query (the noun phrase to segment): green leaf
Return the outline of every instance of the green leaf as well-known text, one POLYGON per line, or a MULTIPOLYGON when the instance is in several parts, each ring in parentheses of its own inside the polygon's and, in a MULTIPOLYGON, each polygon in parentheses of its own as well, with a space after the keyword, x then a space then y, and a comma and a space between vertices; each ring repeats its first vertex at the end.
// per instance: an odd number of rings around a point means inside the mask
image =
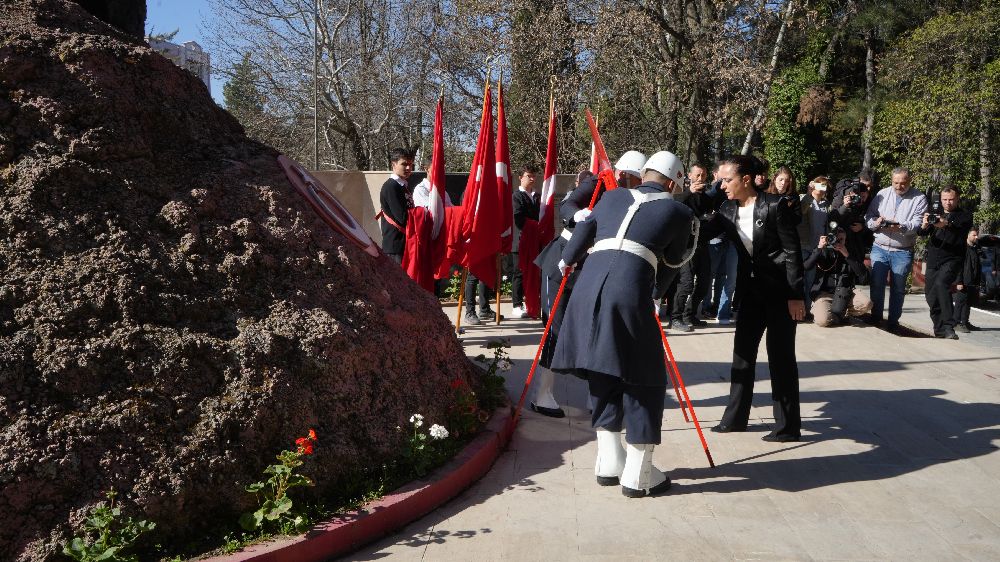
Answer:
POLYGON ((265 484, 261 482, 256 482, 249 485, 245 488, 246 491, 252 493, 257 493, 265 488, 265 484))
POLYGON ((262 511, 259 511, 243 513, 239 519, 239 523, 242 528, 248 531, 253 531, 259 528, 262 521, 263 515, 262 511))
POLYGON ((303 475, 297 474, 291 474, 287 482, 287 487, 291 488, 297 486, 313 486, 313 481, 309 478, 303 475))
POLYGON ((292 509, 293 501, 287 496, 283 496, 283 497, 274 501, 272 510, 267 519, 275 519, 288 512, 292 509))
POLYGON ((119 547, 110 547, 104 551, 101 555, 94 559, 98 561, 104 560, 108 560, 112 559, 119 550, 119 547))

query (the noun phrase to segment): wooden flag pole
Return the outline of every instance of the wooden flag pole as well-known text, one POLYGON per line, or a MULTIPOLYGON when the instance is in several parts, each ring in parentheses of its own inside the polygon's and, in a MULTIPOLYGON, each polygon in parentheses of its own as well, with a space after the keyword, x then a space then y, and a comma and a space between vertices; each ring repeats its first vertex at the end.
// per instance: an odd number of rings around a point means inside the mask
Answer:
POLYGON ((501 254, 497 254, 496 259, 497 268, 496 291, 496 300, 495 321, 496 325, 499 325, 501 320, 500 308, 501 304, 502 272, 501 267, 501 254))
POLYGON ((461 282, 459 290, 458 307, 456 322, 455 327, 456 334, 461 334, 461 322, 463 303, 465 289, 467 280, 468 268, 463 268, 462 273, 461 282))

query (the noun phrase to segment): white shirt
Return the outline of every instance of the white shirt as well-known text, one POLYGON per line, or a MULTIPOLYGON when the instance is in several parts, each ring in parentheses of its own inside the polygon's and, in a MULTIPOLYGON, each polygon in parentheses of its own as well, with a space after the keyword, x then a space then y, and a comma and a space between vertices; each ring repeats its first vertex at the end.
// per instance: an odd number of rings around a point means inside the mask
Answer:
POLYGON ((394 180, 400 185, 404 188, 408 186, 408 184, 407 180, 402 178, 396 174, 394 173, 390 175, 390 178, 394 180))
MULTIPOLYGON (((413 194, 413 198, 414 206, 420 207, 429 208, 430 204, 430 192, 431 186, 428 178, 424 178, 414 189, 413 194)), ((452 207, 453 205, 449 195, 445 190, 445 207, 452 207)))
POLYGON ((753 218, 754 212, 754 202, 744 206, 738 207, 736 224, 738 233, 741 240, 749 253, 752 255, 753 239, 753 230, 754 222, 753 218))

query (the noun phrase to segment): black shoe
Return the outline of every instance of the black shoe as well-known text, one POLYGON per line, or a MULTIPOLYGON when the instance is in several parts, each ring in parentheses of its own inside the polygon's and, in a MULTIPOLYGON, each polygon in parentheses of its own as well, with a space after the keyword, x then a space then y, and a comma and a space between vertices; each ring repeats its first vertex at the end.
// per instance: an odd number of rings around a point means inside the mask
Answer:
POLYGON ((707 326, 706 322, 698 318, 692 318, 689 322, 685 322, 688 324, 692 326, 693 327, 702 327, 707 326))
POLYGON ((711 428, 712 432, 720 433, 741 432, 745 432, 748 428, 745 426, 734 426, 721 423, 711 428))
POLYGON ((886 326, 886 331, 895 335, 901 335, 902 331, 899 324, 890 324, 886 326))
POLYGON ((876 326, 880 324, 882 319, 871 314, 868 314, 862 319, 865 324, 876 326))
POLYGON ((959 323, 955 325, 954 330, 955 332, 962 333, 970 333, 971 331, 970 327, 964 324, 959 323))
POLYGON ((945 339, 958 340, 959 336, 953 330, 949 330, 944 332, 943 338, 945 339))
POLYGON ((557 418, 565 418, 565 412, 560 408, 550 408, 538 406, 532 401, 529 405, 530 409, 535 412, 548 417, 557 418))
POLYGON ((479 310, 478 316, 481 320, 488 321, 496 321, 496 313, 491 309, 479 310))
POLYGON ((979 331, 982 329, 972 324, 968 322, 967 322, 963 324, 968 330, 973 331, 979 331))
POLYGON ((467 311, 464 316, 463 321, 466 325, 471 325, 476 326, 482 324, 482 322, 476 314, 472 311, 467 311))
POLYGON ((622 494, 627 497, 632 498, 652 497, 669 490, 672 484, 670 479, 668 476, 665 481, 647 490, 641 489, 633 489, 622 485, 622 494))
POLYGON ((619 485, 620 481, 619 477, 615 476, 596 476, 596 480, 599 486, 612 486, 619 485))
POLYGON ((673 321, 671 329, 678 332, 687 333, 693 332, 694 328, 689 324, 682 321, 673 321))
POLYGON ((800 436, 796 435, 786 434, 780 434, 770 433, 763 436, 761 439, 766 442, 776 442, 780 443, 791 442, 796 442, 800 440, 800 436))

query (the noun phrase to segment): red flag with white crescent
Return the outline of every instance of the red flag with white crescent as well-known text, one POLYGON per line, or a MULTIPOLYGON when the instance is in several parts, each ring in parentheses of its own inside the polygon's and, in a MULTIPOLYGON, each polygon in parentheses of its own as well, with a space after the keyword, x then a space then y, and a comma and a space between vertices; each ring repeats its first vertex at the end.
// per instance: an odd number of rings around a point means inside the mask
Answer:
POLYGON ((485 91, 481 124, 476 150, 462 202, 463 212, 460 238, 457 242, 458 247, 453 249, 458 255, 455 261, 469 268, 470 272, 491 288, 495 288, 497 272, 495 256, 500 250, 501 219, 499 209, 494 146, 491 91, 488 83, 485 91))
POLYGON ((539 239, 543 245, 551 241, 554 236, 554 199, 557 168, 557 155, 556 124, 554 108, 550 103, 550 116, 544 176, 540 201, 539 220, 539 239))
POLYGON ((498 194, 501 213, 501 253, 510 253, 512 248, 513 230, 513 218, 509 142, 505 114, 502 84, 498 84, 498 101, 497 118, 498 122, 496 148, 496 170, 498 194))
POLYGON ((430 190, 428 202, 428 207, 433 223, 431 231, 431 239, 438 239, 445 217, 445 203, 446 199, 445 182, 445 171, 443 131, 443 98, 439 98, 436 109, 433 138, 432 158, 428 178, 430 185, 430 190))

